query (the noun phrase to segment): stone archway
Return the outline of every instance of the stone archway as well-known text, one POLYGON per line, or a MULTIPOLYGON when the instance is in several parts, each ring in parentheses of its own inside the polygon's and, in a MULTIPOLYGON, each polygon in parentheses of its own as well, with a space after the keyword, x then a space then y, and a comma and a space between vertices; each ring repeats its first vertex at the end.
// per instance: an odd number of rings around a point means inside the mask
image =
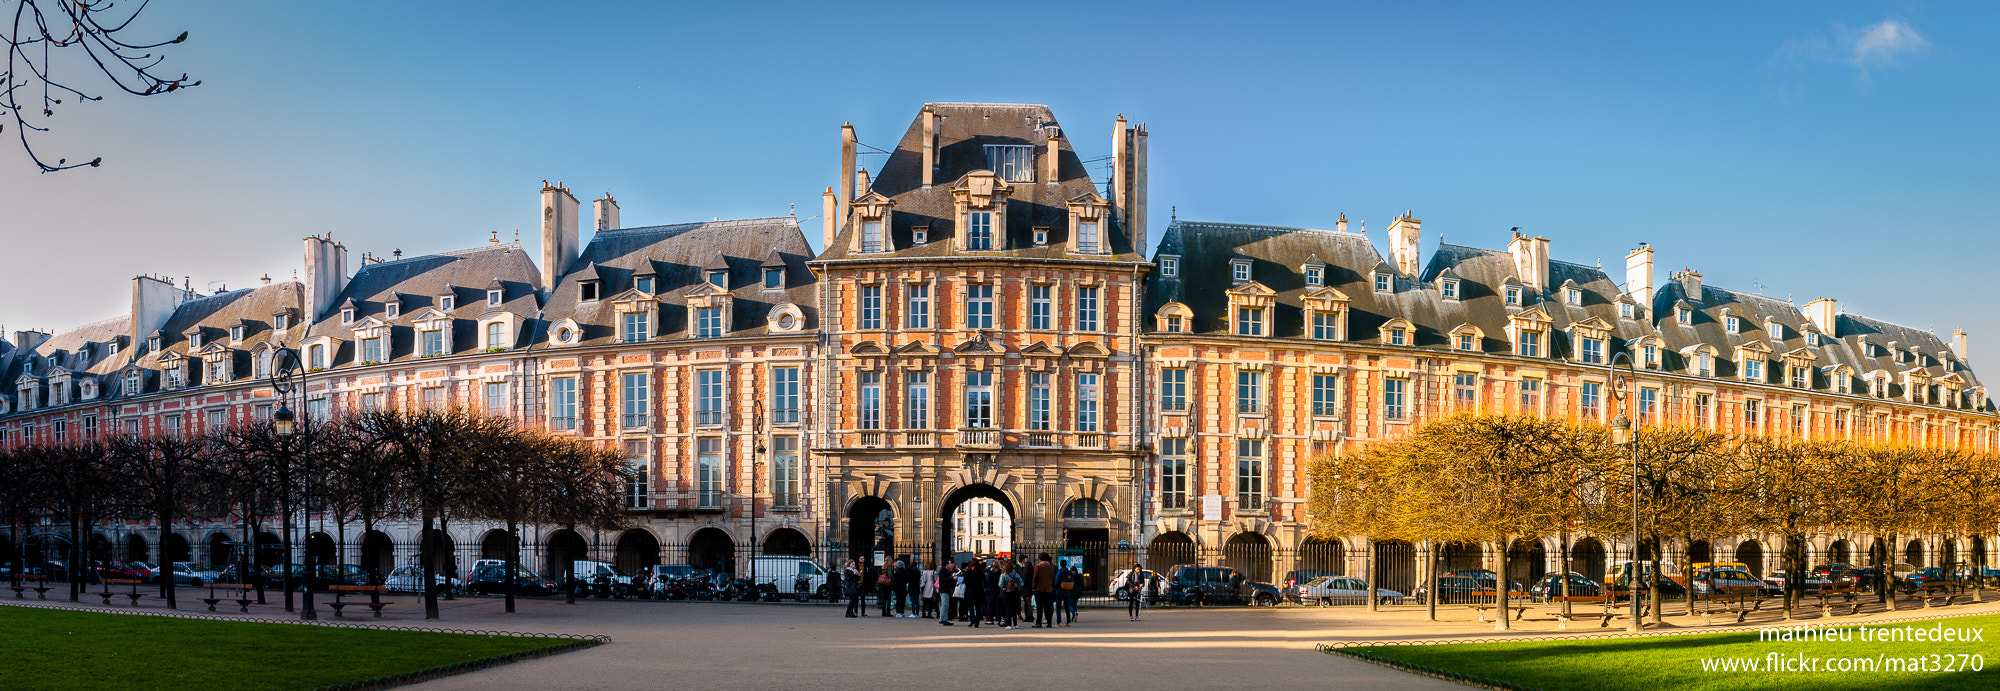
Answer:
POLYGON ((1922 540, 1916 539, 1908 542, 1903 552, 1903 561, 1912 567, 1920 569, 1925 567, 1925 546, 1922 540))
POLYGON ((364 534, 361 545, 361 567, 385 578, 395 568, 394 543, 386 534, 378 530, 371 530, 364 534))
POLYGON ((1508 566, 1508 580, 1513 583, 1519 583, 1524 589, 1532 586, 1543 578, 1547 571, 1547 563, 1546 548, 1540 539, 1521 538, 1514 541, 1507 552, 1508 566))
POLYGON ((848 512, 848 539, 847 550, 850 558, 865 556, 875 560, 878 552, 886 556, 894 553, 895 529, 894 521, 895 511, 892 504, 882 497, 870 495, 858 498, 851 503, 848 512), (881 528, 886 528, 888 532, 884 533, 881 528))
POLYGON ((1603 543, 1594 537, 1586 537, 1576 541, 1571 548, 1571 559, 1572 569, 1594 582, 1603 582, 1607 573, 1607 554, 1603 543))
POLYGON ((1956 541, 1951 539, 1945 539, 1941 541, 1938 565, 1948 567, 1958 562, 1958 558, 1956 541))
POLYGON ((1023 534, 1021 530, 1020 508, 1010 494, 991 484, 975 483, 958 487, 945 495, 939 506, 941 520, 933 536, 937 545, 936 550, 961 563, 977 552, 1011 553, 1015 550, 1013 543, 1023 534), (969 531, 982 524, 994 527, 993 534, 1007 536, 1007 550, 977 550, 966 544, 962 549, 954 538, 961 527, 969 531), (997 504, 1000 516, 960 515, 961 508, 974 499, 992 500, 975 505, 991 508, 997 504))
POLYGON ((548 576, 559 579, 565 578, 571 574, 572 565, 574 561, 587 559, 589 551, 587 542, 576 531, 564 528, 557 530, 549 534, 544 543, 545 557, 544 571, 548 576))
POLYGON ((277 566, 288 561, 288 549, 285 543, 278 535, 268 532, 259 532, 254 536, 256 561, 259 566, 277 566))
POLYGON ((1373 544, 1374 587, 1407 594, 1414 593, 1422 576, 1418 566, 1419 560, 1417 547, 1407 541, 1397 540, 1375 540, 1373 544))
POLYGON ((320 566, 339 565, 338 546, 335 540, 325 532, 313 532, 306 538, 306 562, 320 566))
POLYGON ((1987 543, 1983 536, 1973 536, 1970 540, 1970 548, 1968 552, 1969 562, 1976 568, 1985 568, 1988 562, 1987 543))
POLYGON ((1686 560, 1688 564, 1714 562, 1712 544, 1705 540, 1696 540, 1689 543, 1686 553, 1686 560))
POLYGON ((810 540, 798 529, 783 527, 771 531, 765 538, 760 547, 762 553, 768 555, 797 556, 811 556, 810 540))
POLYGON ((1736 561, 1742 563, 1752 575, 1761 578, 1764 572, 1765 550, 1759 541, 1753 539, 1741 541, 1737 546, 1734 553, 1736 561))
POLYGON ((622 573, 632 574, 660 563, 660 544, 650 531, 635 528, 623 531, 619 536, 616 545, 614 566, 622 573))
POLYGON ((214 569, 219 570, 227 567, 230 563, 234 552, 229 535, 223 532, 216 532, 209 535, 205 541, 206 553, 208 557, 207 563, 214 569))
POLYGON ((1442 551, 1441 571, 1450 572, 1486 569, 1484 550, 1482 545, 1463 542, 1453 542, 1445 545, 1442 551))
MULTIPOLYGON (((149 546, 144 536, 136 532, 126 534, 124 560, 129 561, 148 562, 150 553, 149 546)), ((0 561, 12 556, 11 549, 0 550, 5 556, 0 556, 0 561)))
POLYGON ((192 561, 190 545, 186 537, 178 533, 169 533, 161 550, 162 568, 169 568, 173 562, 192 561))
POLYGON ((688 553, 688 563, 696 568, 730 574, 735 574, 735 555, 736 547, 733 539, 719 528, 705 527, 695 532, 690 538, 687 549, 688 553))
POLYGON ((1270 583, 1272 579, 1271 542, 1263 535, 1252 532, 1240 532, 1230 537, 1223 545, 1223 565, 1237 569, 1253 582, 1270 583))
POLYGON ((1154 537, 1147 546, 1145 567, 1165 575, 1173 566, 1197 564, 1197 550, 1191 537, 1179 531, 1169 531, 1154 537))
POLYGON ((1827 549, 1825 562, 1829 564, 1852 564, 1852 547, 1848 540, 1840 539, 1832 542, 1827 549))
POLYGON ((487 559, 504 560, 508 558, 511 541, 509 533, 503 528, 496 528, 487 531, 480 537, 480 559, 487 559))
POLYGON ((1310 537, 1301 543, 1298 549, 1294 568, 1298 570, 1317 572, 1313 575, 1347 575, 1345 544, 1336 538, 1310 537))

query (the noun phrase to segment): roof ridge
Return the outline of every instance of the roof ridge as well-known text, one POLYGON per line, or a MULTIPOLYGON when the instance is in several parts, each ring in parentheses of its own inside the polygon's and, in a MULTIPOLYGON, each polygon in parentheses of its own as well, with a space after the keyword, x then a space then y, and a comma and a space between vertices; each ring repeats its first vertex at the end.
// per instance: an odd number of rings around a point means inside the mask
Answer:
POLYGON ((788 225, 796 225, 796 218, 789 216, 766 217, 737 219, 723 219, 672 224, 603 230, 597 231, 597 235, 630 233, 667 232, 682 230, 692 230, 711 227, 735 227, 745 225, 767 224, 773 222, 788 225))
POLYGON ((1217 222, 1195 221, 1180 219, 1174 221, 1170 226, 1192 225, 1234 229, 1262 231, 1277 234, 1303 231, 1321 233, 1343 237, 1365 238, 1366 236, 1360 233, 1315 228, 1217 222))
POLYGON ((1050 105, 1042 104, 1020 103, 995 103, 973 102, 926 102, 924 107, 978 107, 1019 108, 1031 108, 1050 109, 1050 105))

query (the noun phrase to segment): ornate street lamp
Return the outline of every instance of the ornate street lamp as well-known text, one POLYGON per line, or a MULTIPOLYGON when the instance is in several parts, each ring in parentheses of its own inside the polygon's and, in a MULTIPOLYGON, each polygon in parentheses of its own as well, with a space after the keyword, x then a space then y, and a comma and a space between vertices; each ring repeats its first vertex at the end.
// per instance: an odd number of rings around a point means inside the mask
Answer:
MULTIPOLYGON (((270 381, 279 398, 280 408, 272 417, 275 432, 289 443, 302 430, 288 404, 290 396, 294 391, 304 394, 305 368, 297 350, 282 346, 272 353, 272 370, 270 381)), ((303 601, 300 616, 302 620, 317 620, 313 597, 318 567, 310 545, 312 506, 312 479, 311 456, 302 447, 303 505, 305 526, 308 533, 303 601)), ((289 564, 282 567, 289 570, 289 564)))
MULTIPOLYGON (((1639 632, 1643 629, 1638 588, 1640 552, 1639 468, 1639 450, 1632 422, 1623 412, 1623 405, 1619 405, 1619 413, 1611 423, 1610 432, 1612 444, 1631 448, 1631 478, 1632 524, 1630 564, 1626 572, 1628 579, 1628 591, 1630 598, 1628 632, 1639 632)), ((1606 363, 1607 372, 1610 376, 1610 388, 1615 401, 1622 403, 1627 397, 1624 387, 1629 382, 1636 382, 1636 365, 1628 353, 1619 350, 1606 363), (1629 378, 1620 378, 1617 371, 1622 359, 1629 378)), ((1649 586, 1649 593, 1655 593, 1655 607, 1660 605, 1656 592, 1657 582, 1649 586)))

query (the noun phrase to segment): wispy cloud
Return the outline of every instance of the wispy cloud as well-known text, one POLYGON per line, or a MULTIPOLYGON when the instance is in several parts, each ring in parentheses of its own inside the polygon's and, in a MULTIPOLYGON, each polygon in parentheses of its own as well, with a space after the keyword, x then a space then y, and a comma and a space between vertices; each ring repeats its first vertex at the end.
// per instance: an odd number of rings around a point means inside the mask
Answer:
MULTIPOLYGON (((1857 29, 1834 23, 1828 30, 1816 31, 1786 39, 1765 63, 1765 70, 1777 72, 1798 72, 1812 64, 1830 64, 1854 69, 1857 81, 1870 82, 1876 72, 1904 66, 1914 59, 1928 52, 1932 44, 1907 23, 1894 17, 1857 29)), ((1796 94, 1803 92, 1801 87, 1782 87, 1781 92, 1796 94)))

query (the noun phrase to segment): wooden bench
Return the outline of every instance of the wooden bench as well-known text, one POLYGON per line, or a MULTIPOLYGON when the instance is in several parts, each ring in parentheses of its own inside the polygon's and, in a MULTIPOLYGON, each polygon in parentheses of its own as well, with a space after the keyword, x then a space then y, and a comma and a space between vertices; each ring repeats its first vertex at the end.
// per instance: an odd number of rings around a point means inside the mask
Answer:
MULTIPOLYGON (((1488 601, 1478 604, 1466 605, 1477 612, 1478 621, 1485 621, 1484 616, 1485 611, 1493 610, 1500 606, 1492 601, 1498 596, 1497 592, 1491 591, 1480 591, 1472 593, 1474 597, 1484 598, 1488 601)), ((1530 606, 1526 604, 1510 604, 1506 607, 1511 610, 1515 620, 1520 620, 1530 606)), ((1527 600, 1528 594, 1523 592, 1513 592, 1510 596, 1524 602, 1527 600)))
POLYGON ((257 601, 249 594, 255 590, 255 586, 242 584, 209 583, 210 597, 206 598, 200 598, 208 607, 209 611, 214 612, 218 603, 225 600, 232 600, 239 605, 239 612, 247 613, 249 605, 257 601), (235 593, 236 597, 216 597, 216 590, 221 590, 225 593, 235 593))
POLYGON ((24 599, 24 592, 30 590, 38 593, 38 599, 46 599, 45 593, 52 588, 45 585, 46 577, 42 575, 32 574, 24 574, 17 577, 19 581, 28 582, 33 582, 37 585, 22 585, 10 586, 17 594, 17 599, 24 599))
POLYGON ((1836 605, 1832 600, 1837 597, 1844 598, 1839 605, 1849 607, 1848 615, 1857 615, 1864 603, 1857 600, 1858 596, 1864 594, 1865 590, 1857 585, 1848 587, 1828 587, 1820 589, 1816 594, 1824 616, 1833 617, 1833 609, 1836 605))
POLYGON ((382 609, 390 604, 379 600, 379 593, 384 590, 384 586, 370 585, 333 585, 326 588, 336 594, 336 601, 326 604, 334 609, 337 617, 344 617, 343 611, 344 607, 355 603, 347 603, 342 600, 342 596, 348 592, 365 592, 370 593, 370 602, 363 603, 372 610, 376 618, 380 618, 382 609))
MULTIPOLYGON (((139 600, 148 596, 138 591, 138 587, 145 582, 135 579, 104 579, 105 590, 109 590, 111 585, 126 585, 130 587, 129 592, 114 593, 128 598, 128 604, 136 607, 139 600)), ((106 604, 109 604, 109 598, 106 598, 106 604)))
POLYGON ((1711 592, 1698 598, 1713 603, 1717 601, 1728 601, 1730 605, 1720 608, 1708 607, 1701 611, 1705 624, 1712 624, 1712 617, 1719 614, 1736 614, 1736 623, 1742 624, 1749 613, 1760 611, 1763 600, 1763 588, 1756 586, 1711 586, 1711 592))
POLYGON ((1955 585, 1950 583, 1934 583, 1920 586, 1910 586, 1905 588, 1905 592, 1912 598, 1922 601, 1924 609, 1932 607, 1934 602, 1940 600, 1944 601, 1938 606, 1948 606, 1959 593, 1955 591, 1955 585))
POLYGON ((1589 613, 1572 611, 1565 612, 1560 606, 1550 614, 1559 620, 1559 628, 1566 629, 1569 620, 1599 618, 1601 627, 1607 627, 1609 621, 1623 615, 1612 610, 1613 598, 1603 595, 1598 596, 1551 596, 1546 602, 1559 605, 1566 603, 1600 604, 1602 608, 1600 612, 1589 613))

